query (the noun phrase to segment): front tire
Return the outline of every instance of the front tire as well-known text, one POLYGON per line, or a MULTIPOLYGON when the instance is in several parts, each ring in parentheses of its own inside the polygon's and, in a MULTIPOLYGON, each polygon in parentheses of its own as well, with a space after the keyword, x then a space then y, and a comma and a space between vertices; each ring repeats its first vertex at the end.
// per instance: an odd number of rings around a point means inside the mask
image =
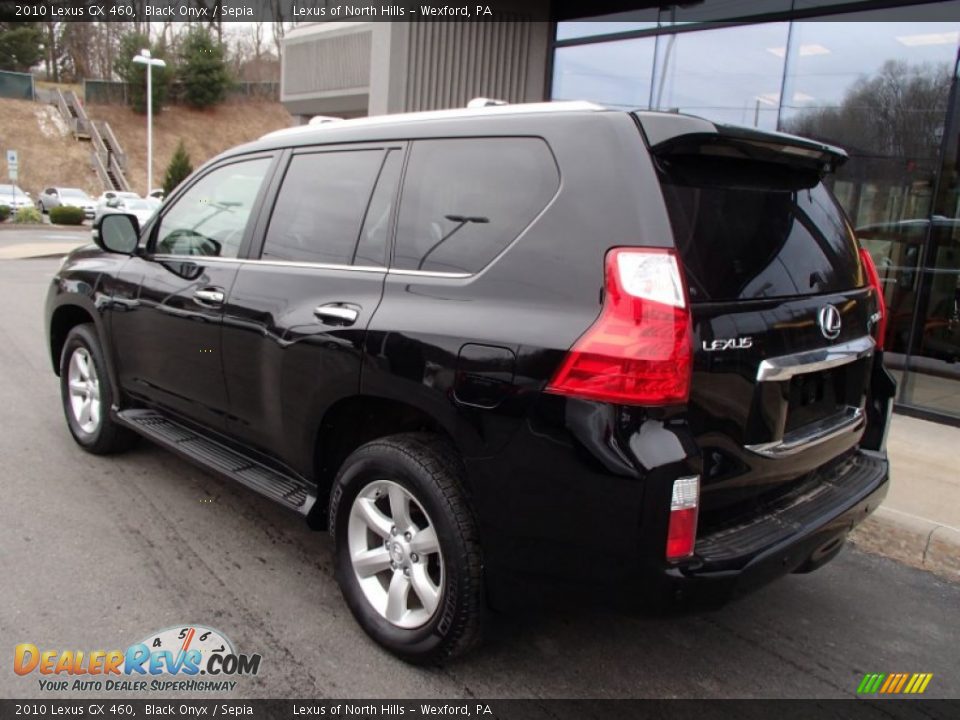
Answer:
POLYGON ((419 664, 436 662, 464 653, 480 640, 483 614, 482 563, 475 525, 462 488, 463 464, 448 443, 439 437, 425 432, 391 436, 365 444, 349 456, 340 469, 331 494, 330 530, 335 542, 336 575, 346 602, 355 618, 372 639, 402 659, 419 664))
POLYGON ((77 443, 84 449, 94 454, 107 454, 121 452, 132 446, 137 441, 137 435, 130 430, 117 424, 110 415, 114 400, 101 347, 94 326, 90 324, 80 324, 70 331, 64 344, 60 361, 60 375, 62 403, 69 430, 77 443))

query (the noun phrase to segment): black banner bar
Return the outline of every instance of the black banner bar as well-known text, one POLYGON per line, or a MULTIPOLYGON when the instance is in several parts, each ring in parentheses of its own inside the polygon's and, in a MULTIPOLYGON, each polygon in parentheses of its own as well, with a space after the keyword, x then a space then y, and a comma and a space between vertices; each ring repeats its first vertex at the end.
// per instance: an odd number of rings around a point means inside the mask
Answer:
POLYGON ((861 720, 886 720, 903 718, 907 720, 953 720, 960 715, 960 700, 926 700, 915 699, 863 700, 494 700, 472 699, 468 701, 410 700, 281 700, 277 699, 235 700, 112 699, 82 700, 41 699, 23 700, 0 700, 0 719, 74 717, 115 719, 143 718, 238 718, 292 720, 307 718, 414 720, 457 718, 504 720, 557 720, 569 718, 580 720, 628 720, 643 718, 693 720, 812 720, 861 720))

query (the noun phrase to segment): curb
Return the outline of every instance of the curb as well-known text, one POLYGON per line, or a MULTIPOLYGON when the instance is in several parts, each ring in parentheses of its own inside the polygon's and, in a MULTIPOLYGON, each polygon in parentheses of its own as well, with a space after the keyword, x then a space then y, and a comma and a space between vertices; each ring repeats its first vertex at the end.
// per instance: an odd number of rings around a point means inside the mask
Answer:
POLYGON ((942 524, 890 508, 880 507, 875 513, 852 532, 850 538, 859 549, 883 555, 932 572, 954 581, 960 580, 960 529, 942 524))

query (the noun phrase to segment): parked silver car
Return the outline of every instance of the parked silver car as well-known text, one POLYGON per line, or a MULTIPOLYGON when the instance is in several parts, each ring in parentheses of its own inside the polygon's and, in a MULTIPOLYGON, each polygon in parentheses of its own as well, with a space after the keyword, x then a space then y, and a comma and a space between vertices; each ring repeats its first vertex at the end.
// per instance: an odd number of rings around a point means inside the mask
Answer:
POLYGON ((77 188, 47 187, 40 194, 38 198, 38 207, 42 213, 47 213, 52 209, 63 205, 79 207, 83 209, 87 218, 94 218, 96 210, 96 202, 84 190, 77 188))
POLYGON ((30 195, 18 186, 10 184, 0 184, 0 205, 10 206, 12 213, 24 207, 33 207, 34 203, 30 195))

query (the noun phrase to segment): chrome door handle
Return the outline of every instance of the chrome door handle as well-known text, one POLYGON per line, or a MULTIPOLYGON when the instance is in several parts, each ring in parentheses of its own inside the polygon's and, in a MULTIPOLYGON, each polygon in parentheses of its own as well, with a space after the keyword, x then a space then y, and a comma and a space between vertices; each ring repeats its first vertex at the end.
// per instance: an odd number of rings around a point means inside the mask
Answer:
POLYGON ((213 304, 223 304, 225 297, 224 292, 216 289, 200 289, 195 291, 193 296, 195 300, 206 303, 213 304))
POLYGON ((330 324, 351 325, 355 323, 359 316, 359 312, 356 308, 340 305, 322 305, 314 308, 314 315, 323 322, 330 324))

